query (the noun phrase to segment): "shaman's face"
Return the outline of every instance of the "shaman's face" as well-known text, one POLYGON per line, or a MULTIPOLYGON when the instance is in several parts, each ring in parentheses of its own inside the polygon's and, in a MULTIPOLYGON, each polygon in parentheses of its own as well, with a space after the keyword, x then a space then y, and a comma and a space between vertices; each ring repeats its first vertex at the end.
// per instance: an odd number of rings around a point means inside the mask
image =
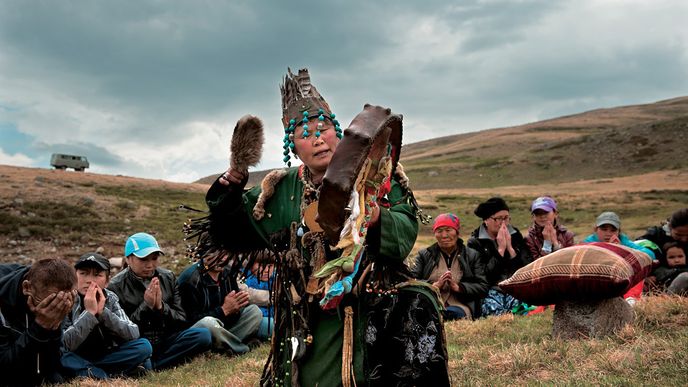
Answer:
POLYGON ((328 120, 320 121, 316 118, 309 120, 308 127, 308 136, 304 138, 304 131, 303 126, 299 126, 295 129, 294 136, 294 142, 295 152, 302 161, 305 166, 309 168, 313 176, 323 176, 330 162, 339 141, 333 124, 328 120), (319 130, 320 136, 316 136, 317 128, 321 121, 323 125, 319 130))

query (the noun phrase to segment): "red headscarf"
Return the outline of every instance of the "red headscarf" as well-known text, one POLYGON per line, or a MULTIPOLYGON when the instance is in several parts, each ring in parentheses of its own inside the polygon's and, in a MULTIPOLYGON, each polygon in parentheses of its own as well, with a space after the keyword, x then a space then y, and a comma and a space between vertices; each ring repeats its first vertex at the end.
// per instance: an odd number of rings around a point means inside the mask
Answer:
POLYGON ((449 227, 453 228, 458 232, 460 228, 460 220, 455 214, 451 213, 444 213, 446 214, 441 214, 437 216, 434 222, 433 227, 433 232, 440 227, 449 227))

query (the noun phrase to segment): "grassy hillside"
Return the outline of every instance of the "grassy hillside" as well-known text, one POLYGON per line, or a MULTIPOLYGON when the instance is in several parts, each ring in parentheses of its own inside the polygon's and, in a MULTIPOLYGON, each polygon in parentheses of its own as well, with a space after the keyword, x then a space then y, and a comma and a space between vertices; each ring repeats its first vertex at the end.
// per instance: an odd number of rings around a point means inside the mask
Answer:
MULTIPOLYGON (((260 183, 263 179, 271 170, 263 170, 259 171, 250 171, 249 178, 247 183, 247 187, 251 187, 256 185, 260 183)), ((196 184, 211 185, 223 171, 218 171, 217 175, 211 175, 200 179, 194 182, 196 184)))
MULTIPOLYGON (((647 227, 658 224, 676 210, 685 207, 688 203, 688 171, 684 170, 680 176, 684 189, 654 189, 650 187, 628 187, 621 184, 614 184, 615 180, 605 180, 581 181, 588 190, 582 193, 562 192, 553 191, 552 187, 544 188, 540 186, 528 187, 519 187, 506 193, 498 188, 489 189, 480 194, 469 192, 450 192, 418 191, 422 206, 427 212, 433 215, 446 212, 454 212, 460 217, 462 225, 462 235, 466 239, 472 230, 478 227, 481 221, 472 213, 478 203, 493 195, 501 195, 510 205, 511 223, 525 234, 531 222, 530 205, 533 199, 545 193, 552 194, 557 199, 562 223, 576 234, 576 241, 579 241, 592 232, 594 220, 601 212, 610 210, 617 212, 622 220, 622 231, 633 238, 640 236, 647 227), (609 191, 600 190, 605 185, 610 185, 619 190, 609 191)), ((417 248, 426 246, 435 241, 430 225, 421 225, 417 248)), ((636 176, 638 181, 642 181, 645 175, 636 176)))
POLYGON ((558 183, 583 179, 607 178, 632 175, 657 170, 680 169, 688 167, 688 158, 670 156, 688 153, 688 97, 646 105, 600 110, 514 127, 446 137, 409 145, 402 151, 402 161, 412 181, 418 186, 430 188, 489 187, 520 184, 558 183))
POLYGON ((101 248, 105 257, 122 257, 124 243, 128 235, 141 231, 148 232, 156 236, 165 253, 164 262, 173 270, 178 270, 189 264, 185 257, 186 244, 183 240, 182 225, 190 217, 198 214, 178 210, 180 203, 196 208, 205 209, 204 197, 207 187, 202 185, 180 184, 161 181, 53 170, 0 166, 0 261, 28 263, 43 257, 56 257, 74 260, 83 253, 101 248))
MULTIPOLYGON (((179 204, 205 210, 204 196, 207 186, 196 184, 192 185, 96 174, 0 166, 0 261, 29 263, 38 258, 50 256, 74 260, 83 253, 101 248, 107 257, 121 257, 126 236, 144 230, 157 237, 166 254, 162 261, 170 270, 179 271, 190 262, 185 257, 186 245, 181 231, 184 222, 190 217, 201 216, 197 213, 179 210, 179 204)), ((558 201, 562 223, 575 232, 579 241, 589 233, 596 215, 605 210, 616 210, 621 217, 623 230, 632 237, 639 236, 645 228, 659 223, 675 210, 686 206, 688 202, 688 169, 643 174, 624 178, 585 180, 567 183, 497 187, 481 189, 460 188, 439 190, 416 189, 415 193, 425 212, 433 216, 443 212, 456 212, 462 220, 462 236, 466 237, 481 221, 471 213, 478 203, 493 195, 502 195, 510 205, 513 225, 525 232, 530 222, 529 205, 534 198, 543 194, 553 194, 558 201)), ((430 225, 421 225, 414 252, 434 241, 430 225)))
MULTIPOLYGON (((471 212, 479 202, 497 194, 505 197, 511 207, 512 223, 525 232, 530 222, 529 204, 537 195, 552 194, 559 202, 561 221, 581 239, 590 232, 596 214, 612 209, 621 215, 623 231, 633 238, 688 203, 688 140, 688 97, 653 104, 600 110, 516 127, 446 137, 405 146, 401 156, 423 210, 430 215, 451 211, 460 215, 464 239, 480 222, 471 212)), ((0 262, 30 263, 43 257, 58 257, 73 261, 83 253, 98 249, 107 257, 121 257, 126 236, 143 230, 156 236, 166 253, 160 264, 178 273, 190 263, 185 255, 186 246, 181 230, 186 219, 200 215, 179 210, 180 203, 205 210, 204 197, 208 184, 181 184, 155 180, 0 165, 0 262)), ((688 300, 658 297, 647 299, 637 307, 637 322, 616 336, 605 340, 563 342, 550 338, 551 312, 528 318, 503 318, 447 323, 451 374, 456 385, 555 384, 640 384, 683 385, 688 384, 688 300)), ((267 354, 267 345, 246 357, 232 358, 212 354, 171 371, 155 373, 139 381, 127 380, 115 382, 120 385, 255 385, 267 354)), ((423 224, 413 253, 433 242, 431 227, 423 224)))
MULTIPOLYGON (((634 175, 651 171, 688 168, 688 158, 670 156, 688 154, 688 96, 649 104, 595 110, 578 114, 516 126, 448 136, 405 145, 401 154, 401 160, 414 186, 426 189, 491 187, 520 184, 557 183, 571 181, 634 175)), ((253 185, 260 181, 267 171, 256 171, 251 174, 249 185, 253 185)), ((218 177, 214 175, 200 179, 197 183, 210 184, 218 177)))

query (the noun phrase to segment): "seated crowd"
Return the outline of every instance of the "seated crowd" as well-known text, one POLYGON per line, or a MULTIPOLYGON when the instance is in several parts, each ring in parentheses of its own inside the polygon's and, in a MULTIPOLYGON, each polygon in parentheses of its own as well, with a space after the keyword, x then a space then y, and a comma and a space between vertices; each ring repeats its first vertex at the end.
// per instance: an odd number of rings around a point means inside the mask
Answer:
MULTIPOLYGON (((119 376, 135 376, 177 365, 208 350, 234 355, 246 354, 254 343, 271 338, 274 325, 269 290, 274 279, 274 262, 270 253, 259 254, 255 264, 244 269, 242 281, 226 266, 204 267, 201 262, 189 266, 177 278, 173 272, 159 266, 159 257, 164 254, 155 238, 144 232, 128 237, 124 248, 127 267, 110 279, 110 260, 97 253, 85 253, 72 268, 61 259, 43 259, 28 267, 16 264, 0 264, 0 364, 3 369, 16 371, 5 373, 6 384, 36 384, 61 381, 80 376, 102 379, 119 376)), ((454 213, 441 214, 435 218, 432 230, 437 242, 419 251, 409 268, 412 276, 435 287, 443 303, 445 319, 474 319, 491 315, 535 313, 534 308, 501 290, 499 284, 524 266, 547 255, 575 244, 574 235, 561 224, 556 201, 548 195, 534 199, 530 209, 532 220, 525 237, 510 222, 510 208, 503 198, 493 197, 479 204, 473 212, 482 221, 465 242, 461 237, 461 221, 454 213)), ((634 242, 622 230, 620 217, 614 212, 603 212, 595 220, 593 230, 581 243, 602 242, 618 244, 643 252, 655 261, 651 275, 627 291, 624 297, 631 305, 646 291, 688 295, 688 207, 674 212, 665 224, 650 228, 634 242)))
MULTIPOLYGON (((473 213, 482 220, 479 227, 471 232, 467 244, 461 238, 461 220, 453 213, 441 214, 434 219, 433 230, 437 242, 426 248, 420 250, 410 266, 412 276, 419 280, 426 281, 436 287, 444 305, 444 315, 446 320, 462 318, 472 319, 505 313, 530 314, 542 311, 545 307, 536 307, 526 304, 501 290, 499 283, 512 276, 516 271, 532 262, 561 249, 575 245, 574 234, 561 224, 556 201, 552 197, 545 196, 534 199, 530 209, 532 221, 525 238, 511 223, 509 205, 501 197, 493 197, 478 205, 473 213)), ((617 244, 645 253, 654 263, 652 272, 645 280, 634 284, 622 297, 631 305, 638 301, 644 292, 662 292, 681 295, 688 295, 688 264, 686 260, 688 245, 688 207, 673 213, 664 225, 649 228, 646 234, 633 241, 621 230, 621 219, 616 213, 608 211, 601 213, 595 220, 592 233, 580 243, 603 242, 617 244)))
POLYGON ((103 379, 120 376, 140 376, 150 371, 172 367, 208 350, 234 355, 246 354, 257 341, 264 314, 258 306, 251 303, 248 289, 242 289, 228 269, 206 269, 197 263, 190 266, 177 279, 174 273, 159 266, 159 257, 164 254, 155 238, 147 233, 137 233, 128 238, 125 245, 126 268, 110 279, 110 260, 95 252, 82 255, 73 267, 59 259, 43 259, 28 267, 16 264, 0 265, 0 366, 5 370, 17 370, 6 374, 2 384, 36 385, 43 383, 57 383, 79 376, 103 379))

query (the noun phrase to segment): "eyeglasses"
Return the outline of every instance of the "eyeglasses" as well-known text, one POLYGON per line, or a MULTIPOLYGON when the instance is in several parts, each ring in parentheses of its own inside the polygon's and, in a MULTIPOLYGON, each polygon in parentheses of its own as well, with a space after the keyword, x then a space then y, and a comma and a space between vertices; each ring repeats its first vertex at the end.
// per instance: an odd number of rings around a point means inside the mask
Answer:
POLYGON ((488 218, 498 223, 507 222, 510 220, 510 216, 504 216, 502 217, 492 217, 488 218))

